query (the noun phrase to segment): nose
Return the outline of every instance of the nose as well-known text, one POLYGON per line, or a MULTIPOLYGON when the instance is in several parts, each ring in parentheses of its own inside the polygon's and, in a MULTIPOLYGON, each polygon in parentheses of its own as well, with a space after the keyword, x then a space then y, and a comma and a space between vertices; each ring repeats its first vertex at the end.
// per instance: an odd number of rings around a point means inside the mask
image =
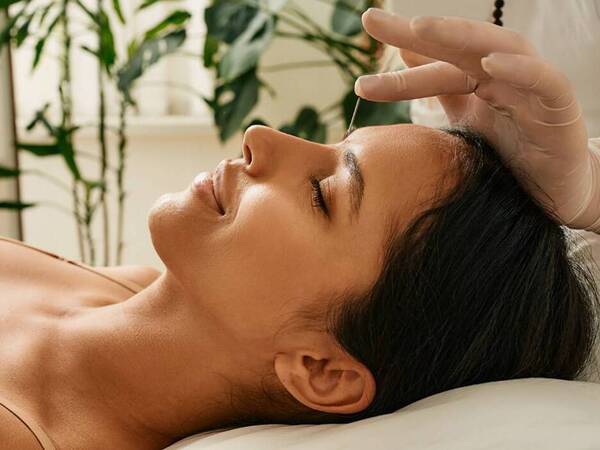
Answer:
POLYGON ((275 172, 280 169, 288 168, 297 170, 302 167, 313 166, 322 166, 327 160, 331 160, 335 151, 329 146, 315 143, 260 125, 253 125, 246 130, 243 140, 243 156, 247 165, 246 170, 248 174, 255 177, 266 176, 275 172))
POLYGON ((258 177, 266 172, 269 164, 272 164, 272 150, 274 146, 272 136, 269 135, 275 131, 265 126, 259 125, 253 125, 245 131, 243 139, 243 156, 246 163, 246 172, 252 176, 258 177))

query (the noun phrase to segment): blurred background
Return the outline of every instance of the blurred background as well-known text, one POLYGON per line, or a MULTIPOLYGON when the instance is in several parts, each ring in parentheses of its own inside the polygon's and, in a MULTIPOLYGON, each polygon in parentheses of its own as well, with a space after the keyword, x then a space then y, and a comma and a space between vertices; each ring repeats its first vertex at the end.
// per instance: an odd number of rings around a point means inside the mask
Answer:
MULTIPOLYGON (((361 31, 360 14, 369 7, 383 5, 377 0, 159 0, 0 0, 0 234, 21 239, 30 244, 93 265, 143 264, 163 268, 151 245, 147 227, 147 212, 162 193, 184 190, 199 171, 212 170, 222 159, 240 156, 243 131, 252 123, 262 123, 317 142, 334 142, 342 138, 356 100, 352 90, 356 77, 400 64, 361 31)), ((409 122, 409 104, 363 104, 358 125, 409 122)))

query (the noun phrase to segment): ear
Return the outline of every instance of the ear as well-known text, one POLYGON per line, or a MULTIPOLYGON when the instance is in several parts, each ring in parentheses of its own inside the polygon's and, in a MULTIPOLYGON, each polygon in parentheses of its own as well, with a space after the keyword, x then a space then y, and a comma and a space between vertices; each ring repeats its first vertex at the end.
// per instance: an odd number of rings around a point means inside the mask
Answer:
POLYGON ((291 395, 304 405, 313 409, 327 413, 350 414, 360 412, 368 407, 375 395, 376 383, 369 369, 335 345, 331 344, 325 348, 317 350, 301 349, 295 349, 288 352, 276 354, 274 361, 274 369, 279 379, 291 395))

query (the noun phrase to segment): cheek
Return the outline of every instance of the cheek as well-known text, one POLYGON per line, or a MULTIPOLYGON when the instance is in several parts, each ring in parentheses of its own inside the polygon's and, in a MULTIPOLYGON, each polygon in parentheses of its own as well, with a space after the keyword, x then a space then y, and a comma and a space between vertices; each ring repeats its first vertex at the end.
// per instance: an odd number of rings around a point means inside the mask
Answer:
POLYGON ((311 211, 301 211, 297 198, 284 193, 270 191, 265 187, 255 186, 246 191, 234 222, 221 232, 214 243, 220 253, 204 274, 211 286, 212 296, 209 301, 218 303, 221 311, 226 312, 229 320, 238 326, 242 323, 259 333, 263 327, 270 329, 284 317, 293 314, 294 310, 313 300, 323 291, 330 287, 331 280, 322 264, 325 250, 319 243, 319 238, 323 239, 310 215, 311 211))

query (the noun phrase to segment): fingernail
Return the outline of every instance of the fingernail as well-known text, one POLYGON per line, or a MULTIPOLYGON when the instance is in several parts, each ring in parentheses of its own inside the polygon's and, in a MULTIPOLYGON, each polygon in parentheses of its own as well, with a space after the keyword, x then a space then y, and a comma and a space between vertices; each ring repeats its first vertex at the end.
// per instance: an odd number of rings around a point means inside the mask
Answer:
POLYGON ((484 71, 489 73, 489 72, 491 69, 491 62, 490 64, 491 57, 489 56, 485 56, 487 57, 483 57, 480 62, 482 67, 484 71))
POLYGON ((385 19, 390 17, 393 15, 379 8, 375 8, 371 7, 366 10, 364 14, 370 16, 372 19, 379 20, 385 19))
POLYGON ((372 91, 376 89, 378 85, 378 79, 377 75, 366 75, 358 78, 355 84, 355 92, 361 97, 365 97, 369 91, 372 91))

